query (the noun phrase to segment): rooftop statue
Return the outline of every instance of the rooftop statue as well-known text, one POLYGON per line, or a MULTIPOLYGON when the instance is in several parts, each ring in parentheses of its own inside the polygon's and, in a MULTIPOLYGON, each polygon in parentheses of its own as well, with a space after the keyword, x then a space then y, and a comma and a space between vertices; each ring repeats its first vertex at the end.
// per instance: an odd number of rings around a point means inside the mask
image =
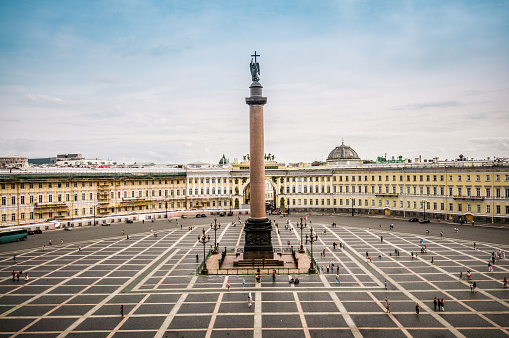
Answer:
POLYGON ((254 57, 254 61, 252 57, 250 64, 250 71, 252 76, 252 80, 253 82, 257 82, 261 79, 259 78, 260 72, 260 66, 256 59, 258 55, 257 54, 255 50, 255 54, 250 56, 254 57))

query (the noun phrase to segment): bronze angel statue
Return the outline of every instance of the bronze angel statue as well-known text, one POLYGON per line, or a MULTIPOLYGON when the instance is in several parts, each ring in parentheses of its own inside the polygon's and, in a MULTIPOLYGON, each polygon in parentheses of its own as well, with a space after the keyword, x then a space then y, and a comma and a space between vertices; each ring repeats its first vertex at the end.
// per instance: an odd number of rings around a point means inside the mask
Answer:
POLYGON ((259 81, 260 70, 260 66, 258 61, 251 59, 250 65, 250 69, 252 77, 252 81, 255 82, 259 81))

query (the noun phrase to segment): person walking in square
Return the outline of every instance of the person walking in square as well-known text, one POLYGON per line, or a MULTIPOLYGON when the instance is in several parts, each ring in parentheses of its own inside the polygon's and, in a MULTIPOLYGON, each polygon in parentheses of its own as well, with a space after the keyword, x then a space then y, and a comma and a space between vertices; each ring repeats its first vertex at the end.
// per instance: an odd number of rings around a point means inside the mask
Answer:
POLYGON ((445 310, 445 308, 444 299, 441 299, 441 309, 443 313, 445 310))
POLYGON ((435 296, 433 302, 434 307, 434 311, 438 310, 437 309, 437 302, 438 304, 437 299, 435 296))
POLYGON ((390 313, 390 303, 388 303, 387 308, 387 313, 390 313))
POLYGON ((507 279, 508 278, 504 277, 503 284, 503 288, 507 288, 507 279))
POLYGON ((431 260, 431 264, 434 264, 434 258, 432 255, 431 260))
POLYGON ((420 306, 419 308, 419 303, 416 303, 415 309, 416 311, 417 316, 419 314, 420 306))
POLYGON ((25 272, 25 281, 28 281, 29 279, 28 274, 29 273, 25 272))
POLYGON ((245 280, 243 277, 242 286, 243 284, 243 290, 245 287, 245 280))
POLYGON ((227 286, 228 291, 230 291, 230 284, 228 281, 227 286))
POLYGON ((385 279, 384 283, 386 291, 387 289, 387 281, 385 279))
POLYGON ((124 307, 122 304, 120 307, 120 311, 121 317, 124 317, 123 310, 124 312, 124 307))
POLYGON ((462 280, 462 271, 460 271, 459 281, 460 280, 462 280))
POLYGON ((16 259, 16 255, 14 255, 13 258, 14 264, 17 264, 16 259))
POLYGON ((385 297, 385 305, 386 309, 389 303, 388 302, 388 297, 385 297))
POLYGON ((248 295, 248 307, 251 308, 252 304, 252 299, 251 292, 249 292, 248 295))

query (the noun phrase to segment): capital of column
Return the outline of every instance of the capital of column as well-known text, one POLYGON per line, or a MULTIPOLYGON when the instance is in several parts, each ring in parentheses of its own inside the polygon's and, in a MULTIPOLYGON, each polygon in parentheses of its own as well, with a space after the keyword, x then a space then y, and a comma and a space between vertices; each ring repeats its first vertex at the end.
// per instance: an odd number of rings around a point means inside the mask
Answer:
POLYGON ((250 97, 246 97, 246 104, 250 105, 262 105, 266 104, 267 100, 267 98, 262 96, 262 86, 259 82, 255 81, 256 82, 253 82, 249 88, 250 88, 250 97))

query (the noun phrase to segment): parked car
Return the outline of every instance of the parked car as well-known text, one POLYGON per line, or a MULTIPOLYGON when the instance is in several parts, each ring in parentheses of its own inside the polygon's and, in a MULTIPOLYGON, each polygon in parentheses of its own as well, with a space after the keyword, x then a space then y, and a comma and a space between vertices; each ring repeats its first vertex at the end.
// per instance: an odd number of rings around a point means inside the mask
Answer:
POLYGON ((411 218, 407 221, 412 222, 418 222, 419 221, 418 218, 411 218))
POLYGON ((230 211, 230 213, 229 211, 227 215, 229 216, 233 216, 233 212, 230 211))
POLYGON ((133 223, 133 220, 132 219, 128 219, 127 218, 126 223, 133 223))
POLYGON ((202 217, 201 214, 196 214, 195 218, 196 217, 197 218, 201 218, 202 217))
POLYGON ((105 221, 100 225, 105 226, 109 226, 112 224, 110 223, 105 221))
POLYGON ((220 211, 219 216, 222 217, 226 216, 226 213, 225 212, 221 212, 220 211))
POLYGON ((72 227, 68 226, 69 227, 65 227, 64 230, 68 231, 72 231, 74 229, 72 227))
POLYGON ((201 216, 202 218, 207 217, 206 214, 201 214, 201 216))
POLYGON ((418 223, 430 223, 430 220, 428 219, 423 219, 418 221, 420 222, 418 223))
POLYGON ((28 230, 28 235, 34 235, 35 233, 35 231, 33 230, 28 230))
POLYGON ((181 218, 187 218, 187 215, 181 215, 181 218))
POLYGON ((36 234, 42 234, 42 230, 40 229, 35 229, 34 232, 36 234))

